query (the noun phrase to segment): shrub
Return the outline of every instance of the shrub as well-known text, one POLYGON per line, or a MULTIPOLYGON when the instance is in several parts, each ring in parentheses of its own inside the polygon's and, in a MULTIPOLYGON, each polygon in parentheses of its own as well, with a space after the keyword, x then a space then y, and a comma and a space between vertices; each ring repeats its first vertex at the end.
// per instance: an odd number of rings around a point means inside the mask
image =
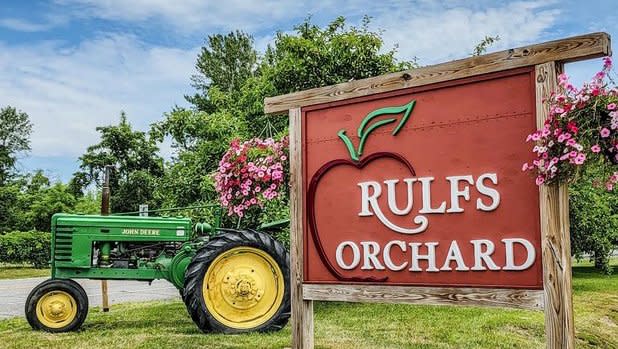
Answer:
POLYGON ((50 239, 51 233, 31 231, 29 232, 11 232, 0 235, 0 263, 28 263, 37 268, 47 267, 50 260, 50 239))

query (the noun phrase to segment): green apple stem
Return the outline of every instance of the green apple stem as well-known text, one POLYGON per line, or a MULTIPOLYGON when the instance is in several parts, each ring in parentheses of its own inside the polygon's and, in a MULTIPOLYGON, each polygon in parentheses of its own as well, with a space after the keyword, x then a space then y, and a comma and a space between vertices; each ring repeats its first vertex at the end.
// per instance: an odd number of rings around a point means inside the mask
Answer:
POLYGON ((346 134, 346 130, 340 130, 338 133, 339 138, 341 138, 345 145, 349 153, 352 160, 357 162, 358 160, 359 162, 359 157, 357 153, 354 148, 354 146, 352 142, 346 134))

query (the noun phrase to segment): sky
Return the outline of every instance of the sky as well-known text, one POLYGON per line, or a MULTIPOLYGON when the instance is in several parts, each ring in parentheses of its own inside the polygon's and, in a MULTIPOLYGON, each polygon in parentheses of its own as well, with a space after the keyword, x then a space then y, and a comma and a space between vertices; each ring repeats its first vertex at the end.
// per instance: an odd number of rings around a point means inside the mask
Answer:
MULTIPOLYGON (((364 15, 371 16, 371 28, 382 31, 386 50, 398 45, 398 59, 409 60, 416 57, 420 65, 428 65, 468 56, 485 35, 498 35, 500 39, 489 51, 495 51, 592 32, 618 33, 618 25, 613 17, 615 6, 613 0, 597 1, 505 1, 483 0, 464 1, 430 0, 407 1, 397 0, 315 0, 306 2, 295 0, 230 0, 222 1, 200 0, 0 0, 0 107, 10 105, 28 113, 33 124, 30 153, 20 155, 18 166, 19 171, 44 170, 52 179, 67 181, 79 165, 78 158, 89 146, 100 141, 95 127, 117 123, 121 111, 126 111, 129 120, 137 129, 148 130, 150 124, 158 120, 175 105, 187 106, 184 95, 193 93, 189 77, 195 73, 195 59, 207 35, 239 29, 252 34, 258 49, 263 52, 277 31, 288 32, 310 15, 314 23, 324 25, 338 16, 344 16, 352 26, 360 23, 364 15)), ((566 65, 566 70, 575 82, 587 81, 601 66, 600 59, 566 65)), ((172 153, 169 144, 161 144, 161 154, 167 158, 172 153)))

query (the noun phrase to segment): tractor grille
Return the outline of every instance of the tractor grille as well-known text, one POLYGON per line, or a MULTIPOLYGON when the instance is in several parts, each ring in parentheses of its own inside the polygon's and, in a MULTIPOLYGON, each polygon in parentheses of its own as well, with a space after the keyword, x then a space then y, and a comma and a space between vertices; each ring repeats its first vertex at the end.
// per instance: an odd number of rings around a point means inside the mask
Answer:
POLYGON ((55 241, 54 260, 58 262, 71 262, 72 250, 72 237, 74 229, 71 227, 67 227, 57 226, 55 236, 55 241))

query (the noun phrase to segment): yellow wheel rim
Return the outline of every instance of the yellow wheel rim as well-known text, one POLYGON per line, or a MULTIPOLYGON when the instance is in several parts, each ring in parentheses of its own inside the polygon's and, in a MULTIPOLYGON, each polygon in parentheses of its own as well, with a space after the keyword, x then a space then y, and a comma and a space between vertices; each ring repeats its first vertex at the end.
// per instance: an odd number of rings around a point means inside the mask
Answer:
POLYGON ((275 260, 268 254, 260 249, 249 247, 236 247, 221 254, 211 264, 205 276, 203 284, 203 293, 206 306, 208 310, 216 320, 228 327, 238 329, 249 329, 257 327, 265 323, 274 316, 282 303, 284 295, 284 280, 281 270, 275 260))
POLYGON ((47 327, 56 329, 68 326, 75 318, 77 314, 77 304, 74 298, 66 292, 62 291, 50 291, 41 297, 36 304, 36 315, 41 324, 47 327))

